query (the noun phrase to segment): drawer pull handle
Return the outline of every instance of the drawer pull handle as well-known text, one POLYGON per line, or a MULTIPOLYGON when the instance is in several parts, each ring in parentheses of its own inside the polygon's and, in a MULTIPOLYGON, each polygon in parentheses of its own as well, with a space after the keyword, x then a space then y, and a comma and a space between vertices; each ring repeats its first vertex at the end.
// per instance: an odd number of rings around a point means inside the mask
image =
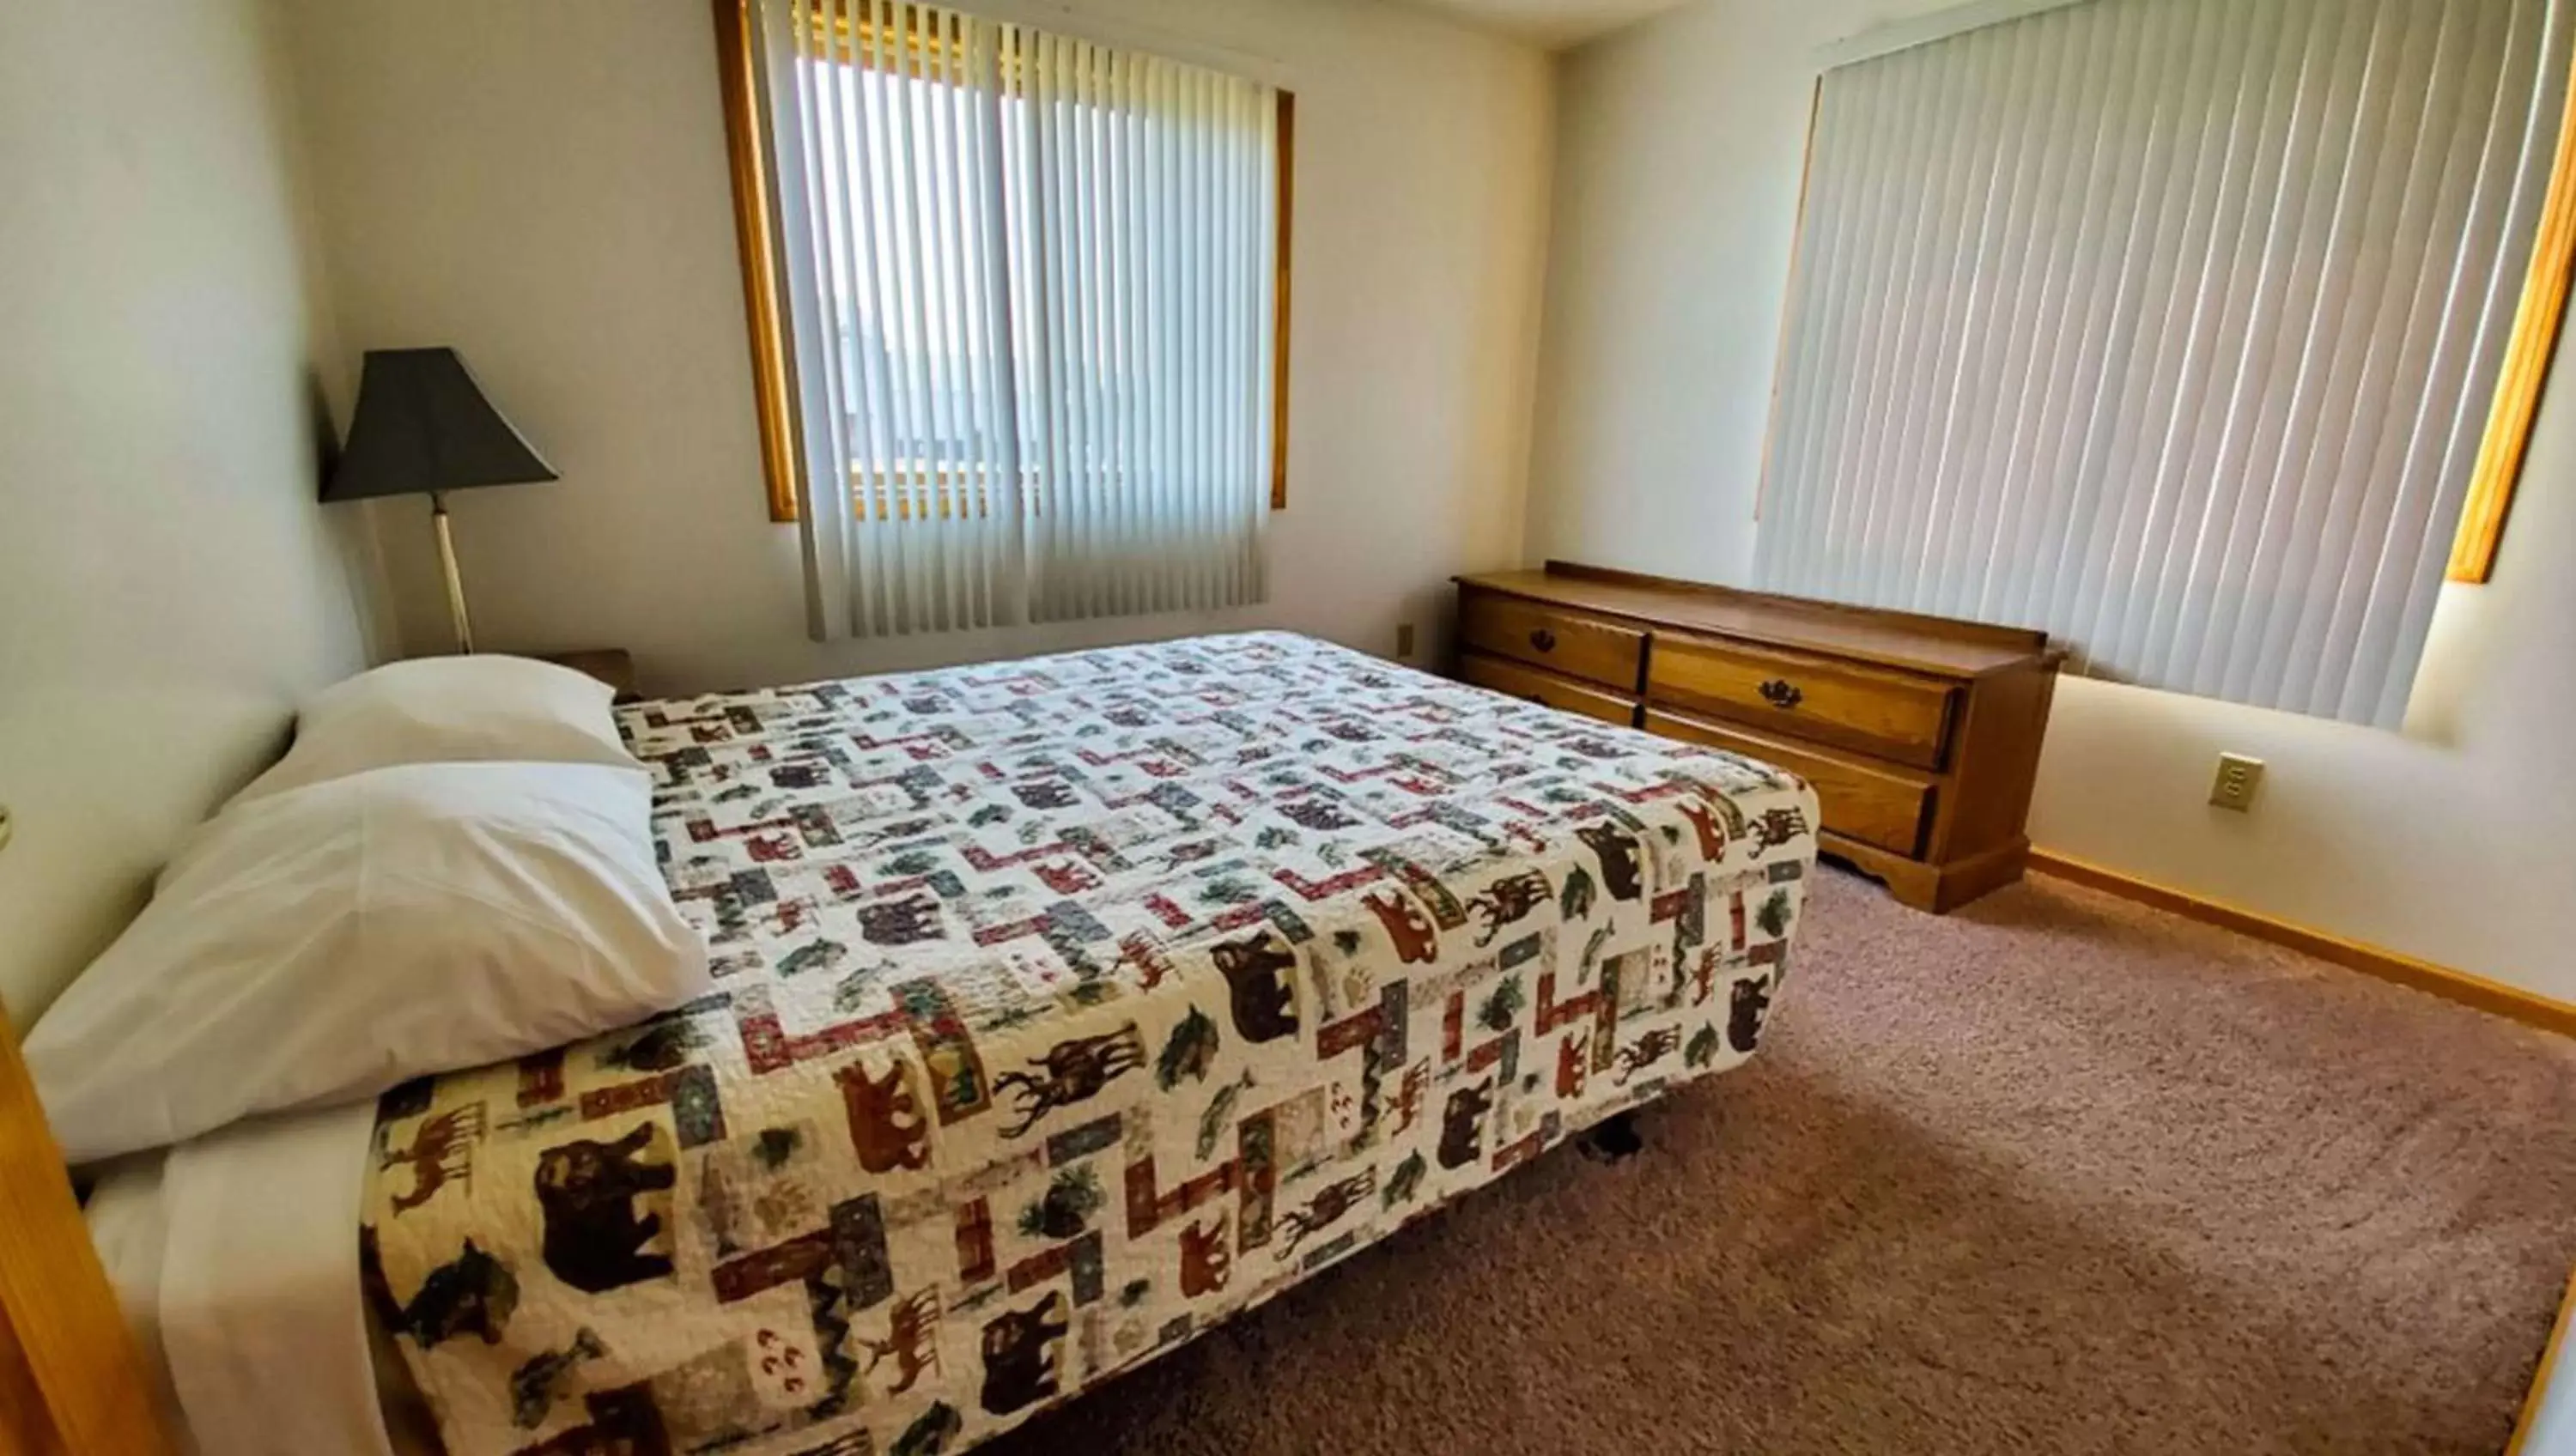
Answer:
POLYGON ((1803 693, 1797 686, 1784 679, 1775 678, 1762 683, 1759 688, 1760 695, 1775 708, 1786 710, 1795 708, 1803 700, 1803 693))
POLYGON ((1530 631, 1529 642, 1535 650, 1542 652, 1552 651, 1558 641, 1555 634, 1549 629, 1543 627, 1530 631))

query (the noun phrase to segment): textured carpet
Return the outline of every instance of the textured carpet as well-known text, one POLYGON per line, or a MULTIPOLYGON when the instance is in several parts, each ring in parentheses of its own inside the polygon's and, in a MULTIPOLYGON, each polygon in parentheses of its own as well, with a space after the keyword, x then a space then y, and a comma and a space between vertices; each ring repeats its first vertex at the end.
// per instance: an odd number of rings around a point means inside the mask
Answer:
POLYGON ((1605 1167, 1565 1149, 997 1444, 994 1452, 1272 1453, 2019 1452, 2497 1452, 2505 1442, 2576 1251, 2576 1046, 2239 938, 2046 879, 2004 891, 1944 921, 1905 912, 1859 880, 1827 872, 1764 1052, 1746 1069, 1684 1089, 1640 1116, 1646 1151, 1605 1167))

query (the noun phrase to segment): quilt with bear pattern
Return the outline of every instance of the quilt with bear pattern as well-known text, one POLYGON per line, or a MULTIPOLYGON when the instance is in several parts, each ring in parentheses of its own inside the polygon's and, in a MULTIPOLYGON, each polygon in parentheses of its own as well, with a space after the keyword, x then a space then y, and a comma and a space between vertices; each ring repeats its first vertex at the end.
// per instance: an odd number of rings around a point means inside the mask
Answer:
POLYGON ((647 1023, 534 1057, 405 1085, 380 1102, 360 1246, 369 1303, 429 1401, 450 1452, 931 1456, 968 1447, 1296 1282, 1613 1113, 1752 1054, 1783 976, 1814 853, 1815 798, 1800 780, 1756 762, 1558 713, 1290 634, 1257 633, 626 706, 620 726, 657 778, 654 827, 671 892, 709 938, 716 990, 647 1023))

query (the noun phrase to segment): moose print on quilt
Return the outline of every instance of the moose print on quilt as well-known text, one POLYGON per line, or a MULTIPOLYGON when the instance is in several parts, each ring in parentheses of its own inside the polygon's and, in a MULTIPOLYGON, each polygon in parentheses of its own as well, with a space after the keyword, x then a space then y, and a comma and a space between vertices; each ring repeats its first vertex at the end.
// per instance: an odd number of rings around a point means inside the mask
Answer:
POLYGON ((595 1452, 927 1456, 969 1447, 1289 1286, 1613 1113, 1751 1055, 1783 986, 1814 848, 1815 799, 1795 778, 1738 757, 1572 718, 1286 634, 1262 633, 638 705, 622 709, 625 734, 658 778, 654 825, 671 891, 709 939, 716 991, 642 1025, 522 1060, 409 1084, 381 1101, 360 1249, 366 1291, 458 1455, 595 1452))

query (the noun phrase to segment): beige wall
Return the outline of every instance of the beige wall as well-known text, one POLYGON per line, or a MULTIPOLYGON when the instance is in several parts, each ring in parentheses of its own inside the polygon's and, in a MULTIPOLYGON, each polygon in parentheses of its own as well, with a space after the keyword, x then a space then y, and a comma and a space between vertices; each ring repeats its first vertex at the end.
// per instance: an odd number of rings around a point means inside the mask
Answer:
MULTIPOLYGON (((481 637, 494 647, 626 646, 650 687, 666 690, 793 679, 1231 627, 1283 625, 1386 651, 1401 620, 1438 628, 1443 578, 1519 558, 1551 132, 1549 62, 1540 52, 1390 6, 1310 0, 1086 0, 1074 5, 980 5, 1256 73, 1299 92, 1290 509, 1273 518, 1272 602, 1236 612, 819 647, 804 639, 793 529, 766 520, 708 5, 702 0, 631 0, 605 25, 596 5, 518 0, 289 0, 338 320, 350 348, 453 343, 565 478, 554 486, 472 493, 455 501, 457 535, 481 637)), ((433 649, 446 632, 418 507, 380 510, 409 646, 433 649)))
MULTIPOLYGON (((2086 680, 2065 683, 2049 733, 2031 832, 2041 846, 2576 1002, 2576 779, 2565 750, 2576 704, 2576 369, 2556 375, 2494 585, 2445 597, 2406 736, 2086 680), (2262 800, 2250 817, 2204 804, 2219 750, 2250 751, 2271 765, 2262 800)), ((1707 0, 1573 53, 1561 72, 1558 168, 1531 503, 1530 552, 1736 583, 1750 579, 1752 515, 1817 47, 1894 16, 1946 8, 1940 0, 1820 0, 1791 7, 1760 0, 1707 0)))
POLYGON ((0 853, 0 1000, 22 1028, 129 917, 175 840, 277 750, 299 696, 364 664, 363 638, 345 539, 364 534, 318 508, 307 363, 310 315, 282 112, 256 0, 161 0, 147 23, 102 28, 102 11, 83 0, 15 0, 0 11, 0 169, 13 199, 0 213, 0 802, 16 811, 16 841, 0 853))

